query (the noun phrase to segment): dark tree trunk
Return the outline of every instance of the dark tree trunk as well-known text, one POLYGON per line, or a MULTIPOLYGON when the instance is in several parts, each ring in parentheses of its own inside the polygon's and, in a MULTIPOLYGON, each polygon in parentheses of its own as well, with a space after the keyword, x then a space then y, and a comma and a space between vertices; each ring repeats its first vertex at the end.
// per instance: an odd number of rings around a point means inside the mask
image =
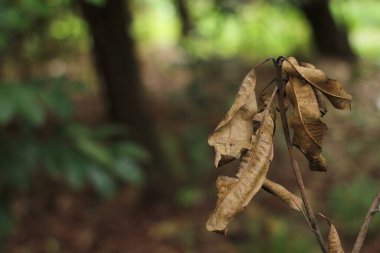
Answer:
POLYGON ((154 124, 147 108, 149 102, 145 100, 142 82, 140 76, 138 59, 135 53, 135 42, 129 33, 129 29, 132 21, 130 10, 128 5, 125 0, 107 0, 104 6, 97 7, 82 0, 80 3, 84 18, 88 24, 89 29, 93 42, 93 51, 97 65, 98 72, 102 76, 105 89, 106 100, 109 104, 109 115, 112 121, 123 124, 128 126, 131 131, 132 136, 146 147, 151 154, 153 159, 152 164, 146 171, 147 179, 147 189, 153 189, 156 194, 162 194, 170 185, 170 174, 165 162, 166 160, 158 141, 154 128, 154 124), (162 179, 166 176, 169 182, 162 179))
POLYGON ((181 33, 183 37, 186 37, 190 32, 192 28, 192 24, 188 8, 186 2, 186 0, 174 0, 174 4, 175 4, 177 10, 177 14, 180 20, 181 24, 181 33))
POLYGON ((338 26, 335 22, 333 17, 329 9, 328 0, 303 0, 297 1, 299 7, 311 25, 315 43, 321 55, 331 56, 353 61, 356 60, 357 57, 353 51, 349 43, 347 33, 343 28, 338 26))

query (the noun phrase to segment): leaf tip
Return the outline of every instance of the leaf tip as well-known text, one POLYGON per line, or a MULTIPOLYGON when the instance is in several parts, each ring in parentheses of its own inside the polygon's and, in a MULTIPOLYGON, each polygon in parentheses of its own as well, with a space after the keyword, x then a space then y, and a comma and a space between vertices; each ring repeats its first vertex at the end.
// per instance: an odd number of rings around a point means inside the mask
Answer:
POLYGON ((228 155, 224 155, 217 151, 215 157, 214 164, 216 168, 220 167, 238 158, 239 157, 236 157, 228 155))
POLYGON ((211 232, 214 232, 218 234, 226 236, 227 230, 227 226, 223 224, 217 222, 213 214, 211 214, 207 221, 206 225, 206 229, 211 232))
POLYGON ((314 160, 310 160, 309 166, 310 170, 315 171, 326 172, 327 170, 327 164, 325 158, 322 156, 318 157, 320 158, 314 160))

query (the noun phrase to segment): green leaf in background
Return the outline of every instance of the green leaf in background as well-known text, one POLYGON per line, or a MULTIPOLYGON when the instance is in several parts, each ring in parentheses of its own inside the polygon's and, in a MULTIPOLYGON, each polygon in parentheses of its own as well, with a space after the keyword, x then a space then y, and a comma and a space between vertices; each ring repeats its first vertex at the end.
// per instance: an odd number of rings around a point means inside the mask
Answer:
POLYGON ((86 173, 87 166, 89 166, 89 162, 86 163, 85 159, 73 150, 72 149, 68 151, 64 161, 65 165, 64 172, 63 172, 70 187, 77 189, 83 187, 87 180, 86 173))
POLYGON ((88 158, 97 162, 103 166, 109 167, 113 166, 113 161, 112 156, 107 148, 104 147, 95 141, 89 138, 83 137, 80 138, 76 140, 76 145, 79 151, 83 154, 87 156, 88 158))
POLYGON ((116 155, 121 156, 127 156, 142 162, 149 162, 151 158, 149 153, 140 145, 136 143, 129 141, 127 142, 122 142, 115 144, 111 147, 116 154, 116 155))
POLYGON ((60 173, 64 170, 65 163, 64 160, 66 156, 66 148, 64 142, 57 137, 55 137, 45 142, 42 148, 42 154, 41 158, 42 160, 42 164, 48 171, 50 173, 54 175, 58 175, 60 173))
POLYGON ((109 124, 107 125, 102 125, 101 127, 94 129, 93 134, 93 136, 97 139, 102 139, 111 137, 117 135, 124 135, 125 133, 125 128, 119 125, 113 125, 109 124))
POLYGON ((113 159, 111 154, 109 150, 92 137, 92 133, 90 129, 82 125, 76 124, 72 124, 67 127, 67 133, 70 137, 71 140, 75 145, 79 152, 86 156, 91 160, 95 161, 103 166, 108 167, 113 167, 113 159))
POLYGON ((0 17, 1 27, 4 29, 8 30, 23 31, 27 29, 28 25, 28 23, 26 19, 22 17, 22 13, 18 7, 14 6, 10 6, 6 5, 7 8, 1 10, 0 17))
POLYGON ((84 0, 87 2, 98 7, 102 7, 106 4, 107 0, 84 0))
POLYGON ((45 80, 32 80, 26 83, 13 81, 1 81, 0 86, 0 123, 6 124, 17 118, 21 123, 25 123, 34 127, 40 127, 44 122, 48 112, 53 115, 57 115, 60 120, 68 120, 72 113, 72 102, 67 87, 68 81, 64 79, 47 79, 45 80))
POLYGON ((114 171, 117 177, 119 177, 126 182, 132 183, 135 184, 139 184, 143 182, 144 178, 141 167, 138 166, 134 161, 127 157, 125 157, 115 161, 114 171))
POLYGON ((17 105, 17 110, 22 120, 23 119, 28 123, 34 126, 39 126, 44 123, 45 117, 44 112, 42 106, 39 102, 36 95, 36 91, 31 88, 27 86, 13 85, 11 90, 13 94, 11 94, 17 105))
MULTIPOLYGON (((360 176, 348 184, 334 186, 329 196, 329 205, 333 212, 336 218, 336 222, 346 234, 353 236, 356 235, 373 200, 374 195, 378 190, 379 185, 377 181, 369 177, 364 176, 360 176)), ((369 231, 380 228, 380 219, 374 219, 370 227, 369 231)))
POLYGON ((30 17, 43 17, 49 15, 52 10, 48 7, 50 7, 45 0, 19 0, 19 6, 22 6, 22 10, 24 15, 28 15, 30 17))
POLYGON ((65 119, 69 118, 72 114, 72 102, 71 102, 68 94, 67 94, 63 91, 58 88, 55 88, 48 92, 40 93, 40 97, 42 101, 48 108, 52 113, 56 114, 59 118, 64 119, 65 119))
POLYGON ((199 189, 197 189, 193 187, 182 187, 178 192, 176 198, 179 204, 185 207, 189 207, 193 205, 200 200, 200 198, 202 194, 199 189))
POLYGON ((89 175, 89 179, 92 184, 99 193, 104 197, 111 197, 114 192, 116 188, 115 182, 114 181, 109 175, 106 171, 96 165, 92 165, 90 169, 86 170, 89 175))
POLYGON ((17 189, 23 189, 28 188, 31 171, 36 167, 38 159, 40 153, 40 149, 39 144, 34 138, 28 137, 21 138, 16 136, 8 135, 6 135, 3 131, 0 135, 0 175, 5 175, 0 178, 0 187, 3 185, 9 185, 17 189))
POLYGON ((14 102, 10 96, 9 88, 11 88, 7 85, 1 85, 0 88, 0 123, 5 124, 9 123, 15 115, 16 113, 16 106, 14 102))

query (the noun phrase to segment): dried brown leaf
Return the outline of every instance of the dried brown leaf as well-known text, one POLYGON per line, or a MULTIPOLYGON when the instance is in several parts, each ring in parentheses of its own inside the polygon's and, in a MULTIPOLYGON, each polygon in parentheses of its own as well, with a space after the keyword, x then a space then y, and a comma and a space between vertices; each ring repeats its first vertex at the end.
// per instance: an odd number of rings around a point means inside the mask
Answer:
POLYGON ((328 240, 328 253, 344 253, 344 250, 341 244, 341 242, 337 231, 335 227, 332 223, 327 217, 320 213, 319 214, 320 216, 327 221, 330 227, 329 229, 328 240))
MULTIPOLYGON (((313 85, 313 88, 318 104, 321 115, 322 116, 323 116, 327 113, 327 109, 324 97, 323 96, 321 91, 315 87, 313 85)), ((315 65, 314 65, 310 63, 303 62, 299 62, 299 65, 303 67, 314 69, 316 69, 315 65)))
POLYGON ((313 90, 315 94, 317 101, 319 110, 321 114, 321 116, 323 116, 327 113, 327 109, 324 97, 323 96, 321 91, 317 89, 313 86, 313 90))
MULTIPOLYGON (((268 114, 262 122, 262 124, 256 132, 255 134, 256 138, 253 138, 252 148, 243 154, 239 167, 239 170, 235 178, 225 176, 221 176, 217 178, 218 198, 216 207, 209 217, 206 226, 209 231, 221 232, 225 232, 230 221, 237 213, 241 212, 261 187, 264 182, 271 161, 273 156, 273 146, 272 139, 274 128, 274 121, 268 114)), ((265 113, 261 113, 256 115, 255 119, 262 121, 261 117, 265 113)))
POLYGON ((309 166, 311 170, 322 171, 326 171, 326 163, 324 158, 321 154, 322 150, 322 141, 327 128, 327 127, 320 119, 319 106, 312 87, 307 83, 302 82, 300 79, 290 76, 289 81, 286 85, 286 93, 295 109, 290 117, 289 122, 294 131, 292 143, 304 153, 309 162, 309 166))
POLYGON ((271 194, 275 196, 286 203, 289 207, 298 211, 302 212, 303 203, 302 199, 292 193, 287 189, 281 185, 274 182, 266 178, 262 187, 264 190, 271 194))
POLYGON ((349 110, 351 107, 351 102, 352 96, 350 95, 344 90, 342 85, 339 81, 328 78, 320 69, 316 69, 314 65, 307 63, 302 63, 298 64, 297 60, 293 57, 289 57, 283 62, 282 69, 286 74, 295 77, 301 77, 313 86, 321 91, 330 101, 335 108, 343 110, 349 110))
MULTIPOLYGON (((303 67, 314 69, 316 69, 316 66, 310 63, 304 62, 302 62, 300 61, 298 64, 303 67)), ((288 58, 292 58, 296 59, 294 57, 290 57, 288 58)), ((295 64, 297 64, 297 61, 295 61, 295 64)), ((292 64, 294 62, 293 60, 292 64)))
MULTIPOLYGON (((262 101, 265 108, 268 106, 270 106, 266 109, 268 109, 268 112, 274 121, 275 121, 276 117, 276 106, 273 100, 273 99, 269 93, 265 93, 265 92, 261 94, 260 99, 262 101), (272 104, 273 102, 273 106, 272 104)), ((277 87, 275 91, 274 89, 272 92, 272 96, 274 96, 277 91, 277 87)))
POLYGON ((240 157, 242 152, 243 151, 250 148, 253 125, 252 121, 254 116, 257 112, 257 104, 255 95, 256 77, 255 71, 256 67, 254 67, 246 76, 243 81, 233 104, 222 120, 218 125, 212 134, 208 137, 208 142, 210 146, 214 146, 216 154, 215 157, 215 166, 217 167, 240 157))

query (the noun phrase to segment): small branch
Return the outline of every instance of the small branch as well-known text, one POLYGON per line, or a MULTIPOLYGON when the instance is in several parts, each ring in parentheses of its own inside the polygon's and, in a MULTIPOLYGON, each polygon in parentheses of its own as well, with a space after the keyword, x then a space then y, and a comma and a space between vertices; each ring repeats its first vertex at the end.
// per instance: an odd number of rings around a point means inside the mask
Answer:
POLYGON ((308 199, 305 188, 301 173, 296 159, 290 137, 290 133, 289 129, 288 122, 285 110, 284 95, 284 82, 281 76, 281 61, 284 57, 279 57, 274 63, 276 70, 276 79, 278 88, 277 93, 278 100, 283 129, 291 162, 293 170, 301 195, 312 232, 314 233, 319 244, 323 252, 326 253, 328 252, 317 222, 309 200, 308 199))
POLYGON ((373 217, 377 212, 380 212, 380 192, 379 192, 374 199, 372 204, 365 218, 363 225, 362 225, 359 233, 353 248, 352 253, 359 253, 361 249, 367 233, 368 231, 368 229, 373 217))

